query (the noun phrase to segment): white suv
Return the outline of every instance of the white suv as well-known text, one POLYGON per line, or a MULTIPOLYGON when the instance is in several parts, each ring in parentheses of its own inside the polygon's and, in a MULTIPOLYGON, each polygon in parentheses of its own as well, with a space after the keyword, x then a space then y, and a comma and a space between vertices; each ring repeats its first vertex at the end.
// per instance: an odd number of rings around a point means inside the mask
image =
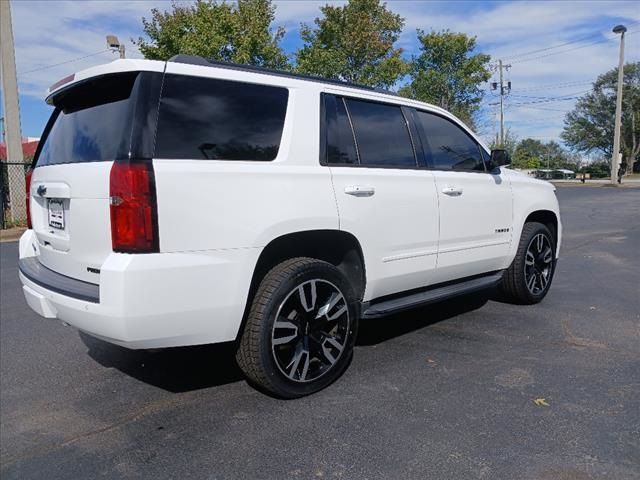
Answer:
POLYGON ((559 210, 553 186, 501 167, 509 162, 504 151, 490 152, 464 124, 440 108, 357 85, 254 68, 210 62, 198 57, 178 56, 168 61, 120 60, 71 75, 51 87, 47 101, 56 108, 44 132, 28 182, 29 230, 20 238, 20 277, 28 305, 42 316, 59 319, 91 335, 125 347, 141 349, 237 341, 237 361, 251 383, 279 397, 299 397, 326 387, 345 370, 352 356, 358 322, 499 284, 505 295, 520 303, 536 303, 546 295, 552 279, 561 237, 559 210))

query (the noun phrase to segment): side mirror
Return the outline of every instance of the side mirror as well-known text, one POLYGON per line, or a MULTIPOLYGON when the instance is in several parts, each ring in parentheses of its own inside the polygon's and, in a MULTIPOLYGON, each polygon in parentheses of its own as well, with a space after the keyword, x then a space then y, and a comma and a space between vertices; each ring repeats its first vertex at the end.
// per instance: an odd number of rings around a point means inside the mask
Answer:
POLYGON ((509 165, 511 164, 511 159, 508 152, 503 149, 495 149, 491 151, 491 158, 490 156, 491 165, 495 168, 502 166, 509 165))

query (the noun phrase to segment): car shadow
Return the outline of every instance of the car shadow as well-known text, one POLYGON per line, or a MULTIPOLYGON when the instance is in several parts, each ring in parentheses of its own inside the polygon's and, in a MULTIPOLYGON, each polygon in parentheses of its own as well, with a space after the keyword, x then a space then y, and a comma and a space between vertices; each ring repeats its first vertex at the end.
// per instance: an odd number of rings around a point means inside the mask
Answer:
POLYGON ((174 393, 178 393, 224 385, 242 380, 244 378, 235 360, 235 344, 229 343, 150 350, 133 350, 111 344, 81 332, 79 336, 88 349, 88 355, 102 366, 116 369, 127 375, 146 383, 174 393))
MULTIPOLYGON (((232 342, 220 344, 150 350, 132 350, 109 343, 79 331, 80 339, 85 345, 91 358, 106 368, 114 368, 127 375, 143 382, 174 393, 179 393, 223 385, 243 380, 243 375, 235 360, 236 343, 232 342)), ((361 320, 356 345, 361 346, 372 346, 482 307, 492 296, 493 292, 489 291, 465 296, 379 319, 361 320)))
POLYGON ((360 322, 356 346, 372 346, 446 320, 480 308, 497 294, 492 290, 485 291, 458 297, 382 318, 362 320, 360 322))

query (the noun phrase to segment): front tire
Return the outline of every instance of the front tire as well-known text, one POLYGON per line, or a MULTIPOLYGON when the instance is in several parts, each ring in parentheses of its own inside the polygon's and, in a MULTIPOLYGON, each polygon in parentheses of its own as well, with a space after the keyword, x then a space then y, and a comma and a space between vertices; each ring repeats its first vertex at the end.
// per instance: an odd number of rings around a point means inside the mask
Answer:
POLYGON ((549 290, 555 270, 556 262, 556 244, 555 237, 545 225, 537 222, 531 222, 524 225, 515 259, 505 273, 500 289, 508 301, 520 304, 537 304, 545 297, 549 290))
POLYGON ((236 356, 237 362, 250 383, 267 392, 282 398, 296 398, 314 393, 326 387, 342 374, 351 361, 358 322, 355 296, 349 282, 336 267, 326 262, 309 258, 294 258, 278 264, 263 278, 253 299, 236 356))

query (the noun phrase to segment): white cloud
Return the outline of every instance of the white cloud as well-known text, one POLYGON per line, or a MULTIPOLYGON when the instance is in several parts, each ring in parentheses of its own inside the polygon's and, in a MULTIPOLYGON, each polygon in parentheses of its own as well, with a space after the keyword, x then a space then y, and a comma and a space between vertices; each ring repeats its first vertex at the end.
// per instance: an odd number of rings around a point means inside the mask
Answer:
POLYGON ((101 1, 82 2, 74 1, 12 1, 12 16, 18 78, 21 94, 42 98, 48 86, 69 73, 115 59, 116 55, 110 52, 106 52, 76 61, 40 70, 42 67, 68 61, 107 49, 105 35, 114 33, 125 46, 129 57, 140 57, 139 52, 129 39, 139 37, 141 30, 141 16, 148 16, 152 7, 168 8, 170 3, 162 0, 125 2, 101 1))
MULTIPOLYGON (((445 3, 428 3, 426 8, 420 8, 420 2, 393 2, 390 6, 407 18, 407 24, 400 43, 412 53, 416 53, 415 29, 419 28, 427 31, 449 29, 477 36, 480 50, 491 54, 493 59, 505 58, 512 66, 505 77, 512 82, 514 95, 507 99, 506 123, 519 137, 534 136, 543 139, 558 139, 563 126, 564 114, 573 108, 575 100, 515 106, 528 100, 515 94, 550 98, 588 90, 597 76, 617 66, 619 37, 611 33, 611 27, 623 20, 630 26, 626 41, 626 61, 640 61, 640 11, 636 2, 523 2, 500 3, 496 7, 466 14, 462 11, 454 13, 442 13, 446 8, 445 3), (535 50, 547 48, 584 38, 590 40, 521 57, 516 55, 535 50), (549 85, 544 89, 530 90, 540 85, 549 85), (544 110, 540 108, 548 108, 561 111, 544 110)), ((494 137, 498 123, 491 118, 497 116, 497 104, 497 98, 489 94, 485 102, 486 120, 481 129, 487 138, 494 137)))
MULTIPOLYGON (((610 33, 611 26, 623 21, 629 24, 626 61, 640 61, 640 12, 637 2, 507 2, 483 6, 480 2, 452 2, 388 1, 388 7, 406 18, 405 29, 399 43, 410 53, 417 53, 416 29, 434 30, 449 29, 477 36, 481 50, 490 53, 494 59, 512 57, 523 52, 546 48, 589 36, 595 40, 611 38, 611 40, 570 51, 581 43, 546 51, 534 56, 567 51, 563 53, 523 62, 517 61, 530 57, 512 58, 508 77, 512 82, 514 95, 507 104, 522 103, 522 97, 515 98, 516 94, 535 96, 556 96, 588 89, 589 85, 562 87, 556 85, 571 82, 576 83, 593 81, 600 74, 617 66, 618 38, 610 33), (548 84, 553 86, 535 91, 529 89, 548 84)), ((140 53, 129 39, 142 35, 142 16, 149 16, 152 8, 171 9, 169 0, 147 0, 125 1, 96 0, 88 2, 51 0, 47 1, 12 1, 12 12, 20 95, 42 98, 48 86, 69 73, 112 60, 117 56, 107 52, 51 68, 25 73, 46 66, 78 58, 106 49, 105 34, 115 34, 126 46, 128 57, 139 57, 140 53)), ((539 107, 558 108, 561 112, 535 110, 536 105, 507 108, 507 118, 518 135, 558 136, 561 130, 563 112, 568 111, 574 101, 540 104, 539 107)), ((276 25, 283 25, 292 35, 298 30, 300 23, 313 21, 325 1, 276 1, 276 25)), ((494 107, 487 107, 490 115, 494 107)))
MULTIPOLYGON (((281 24, 288 29, 297 29, 301 23, 311 23, 320 13, 320 7, 328 3, 325 1, 307 0, 301 1, 275 1, 276 9, 276 24, 281 24)), ((345 3, 343 0, 336 2, 329 2, 333 5, 340 5, 345 3)))

